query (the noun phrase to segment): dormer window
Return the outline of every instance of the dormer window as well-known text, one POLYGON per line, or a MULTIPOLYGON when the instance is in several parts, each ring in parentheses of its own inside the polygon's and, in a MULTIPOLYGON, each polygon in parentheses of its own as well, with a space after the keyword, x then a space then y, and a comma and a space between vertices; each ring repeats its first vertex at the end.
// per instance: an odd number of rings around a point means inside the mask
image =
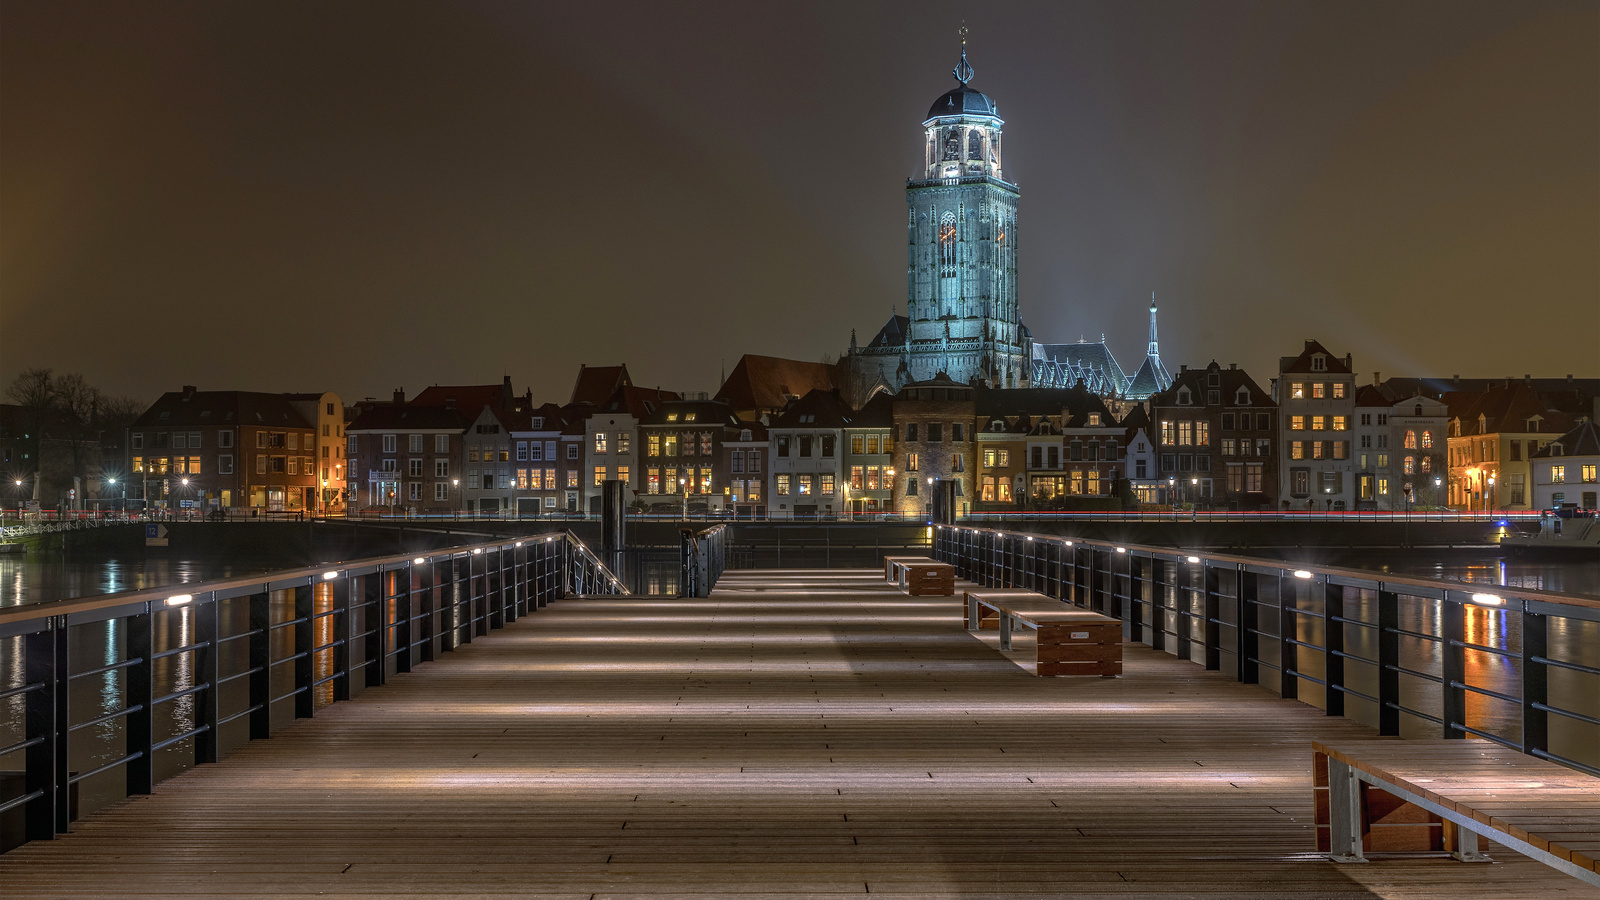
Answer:
POLYGON ((1090 413, 1088 416, 1088 426, 1101 426, 1101 417, 1099 413, 1090 413))
POLYGON ((1236 405, 1250 405, 1250 395, 1247 389, 1241 388, 1236 395, 1236 405))
POLYGON ((1540 427, 1543 417, 1535 416, 1526 420, 1526 431, 1530 433, 1536 433, 1540 431, 1540 427))
POLYGON ((532 430, 542 430, 544 427, 544 419, 541 417, 533 417, 531 424, 532 430))
POLYGON ((678 421, 678 413, 668 413, 666 418, 668 422, 674 422, 678 421))
POLYGON ((695 421, 696 417, 696 413, 692 412, 687 412, 684 416, 684 421, 689 422, 695 421))
POLYGON ((1319 372, 1326 371, 1326 357, 1321 354, 1314 354, 1311 359, 1311 367, 1312 371, 1319 372))
POLYGON ((1177 401, 1179 405, 1191 405, 1192 400, 1190 391, 1187 388, 1179 389, 1177 396, 1177 401))
POLYGON ((1208 376, 1208 386, 1213 387, 1220 387, 1221 380, 1220 377, 1220 373, 1216 371, 1212 371, 1208 376))
POLYGON ((748 429, 745 429, 740 432, 740 442, 749 442, 753 440, 752 431, 748 429))

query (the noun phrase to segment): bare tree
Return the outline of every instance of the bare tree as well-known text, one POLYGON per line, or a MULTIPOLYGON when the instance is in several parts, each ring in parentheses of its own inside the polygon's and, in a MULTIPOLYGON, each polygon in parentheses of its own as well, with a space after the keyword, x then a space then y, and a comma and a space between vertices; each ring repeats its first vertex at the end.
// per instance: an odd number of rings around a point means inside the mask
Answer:
POLYGON ((85 448, 98 444, 98 429, 102 396, 98 388, 91 385, 78 373, 68 373, 57 378, 55 382, 56 406, 62 430, 69 443, 72 460, 72 475, 75 487, 83 485, 85 473, 85 448))
POLYGON ((37 498, 41 465, 42 434, 53 409, 55 397, 55 380, 50 368, 33 368, 20 373, 7 388, 5 395, 24 410, 28 431, 26 445, 31 453, 32 471, 28 473, 33 479, 37 498))

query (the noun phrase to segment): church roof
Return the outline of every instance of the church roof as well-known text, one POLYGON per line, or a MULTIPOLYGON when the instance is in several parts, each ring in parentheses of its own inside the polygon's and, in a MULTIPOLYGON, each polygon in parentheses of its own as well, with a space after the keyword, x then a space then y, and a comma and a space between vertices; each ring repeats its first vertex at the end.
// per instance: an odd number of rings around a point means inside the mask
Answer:
POLYGON ((1103 387, 1119 395, 1128 393, 1130 381, 1103 340, 1095 343, 1081 341, 1076 343, 1034 343, 1035 358, 1050 363, 1084 373, 1081 378, 1093 388, 1099 390, 1102 386, 1094 383, 1103 379, 1103 387))
POLYGON ((867 349, 902 349, 905 344, 910 320, 908 316, 892 315, 889 320, 867 345, 867 349))
POLYGON ((986 116, 998 118, 997 107, 993 100, 981 92, 962 84, 938 98, 929 109, 928 119, 959 116, 986 116))
POLYGON ((1130 382, 1127 391, 1129 397, 1135 399, 1143 399, 1170 386, 1173 378, 1161 362, 1159 357, 1147 355, 1142 365, 1130 382))

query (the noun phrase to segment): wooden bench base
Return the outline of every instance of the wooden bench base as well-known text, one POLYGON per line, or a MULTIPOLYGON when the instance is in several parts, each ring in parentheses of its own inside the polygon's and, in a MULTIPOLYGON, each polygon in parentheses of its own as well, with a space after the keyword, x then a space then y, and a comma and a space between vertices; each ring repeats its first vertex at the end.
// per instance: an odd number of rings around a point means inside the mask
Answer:
POLYGON ((1036 593, 1019 591, 969 591, 965 592, 969 631, 981 630, 990 619, 1000 633, 1001 650, 1010 650, 1013 624, 1018 623, 1034 628, 1037 634, 1035 672, 1038 676, 1088 676, 1115 677, 1122 674, 1122 625, 1118 620, 1074 607, 1036 593))
POLYGON ((1313 741, 1313 768, 1319 848, 1336 862, 1364 862, 1368 851, 1441 850, 1467 863, 1487 861, 1478 847, 1480 835, 1600 888, 1600 823, 1594 815, 1600 808, 1600 779, 1482 740, 1395 740, 1345 741, 1334 747, 1313 741))
POLYGON ((898 586, 903 585, 909 596, 952 596, 954 592, 955 573, 952 565, 938 562, 927 557, 894 556, 885 558, 885 576, 887 581, 898 586))

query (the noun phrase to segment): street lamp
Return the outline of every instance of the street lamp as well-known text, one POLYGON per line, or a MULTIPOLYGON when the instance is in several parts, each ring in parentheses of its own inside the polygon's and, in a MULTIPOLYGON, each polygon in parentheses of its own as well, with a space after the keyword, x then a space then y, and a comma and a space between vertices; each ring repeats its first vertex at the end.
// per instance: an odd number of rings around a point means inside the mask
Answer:
POLYGON ((679 481, 681 489, 682 503, 682 518, 687 521, 687 499, 689 492, 689 479, 685 476, 680 476, 679 481))
POLYGON ((1169 476, 1169 503, 1176 507, 1177 501, 1175 490, 1175 477, 1169 476))
POLYGON ((1495 476, 1491 474, 1487 477, 1488 489, 1485 496, 1485 512, 1492 511, 1495 500, 1494 494, 1495 476))

